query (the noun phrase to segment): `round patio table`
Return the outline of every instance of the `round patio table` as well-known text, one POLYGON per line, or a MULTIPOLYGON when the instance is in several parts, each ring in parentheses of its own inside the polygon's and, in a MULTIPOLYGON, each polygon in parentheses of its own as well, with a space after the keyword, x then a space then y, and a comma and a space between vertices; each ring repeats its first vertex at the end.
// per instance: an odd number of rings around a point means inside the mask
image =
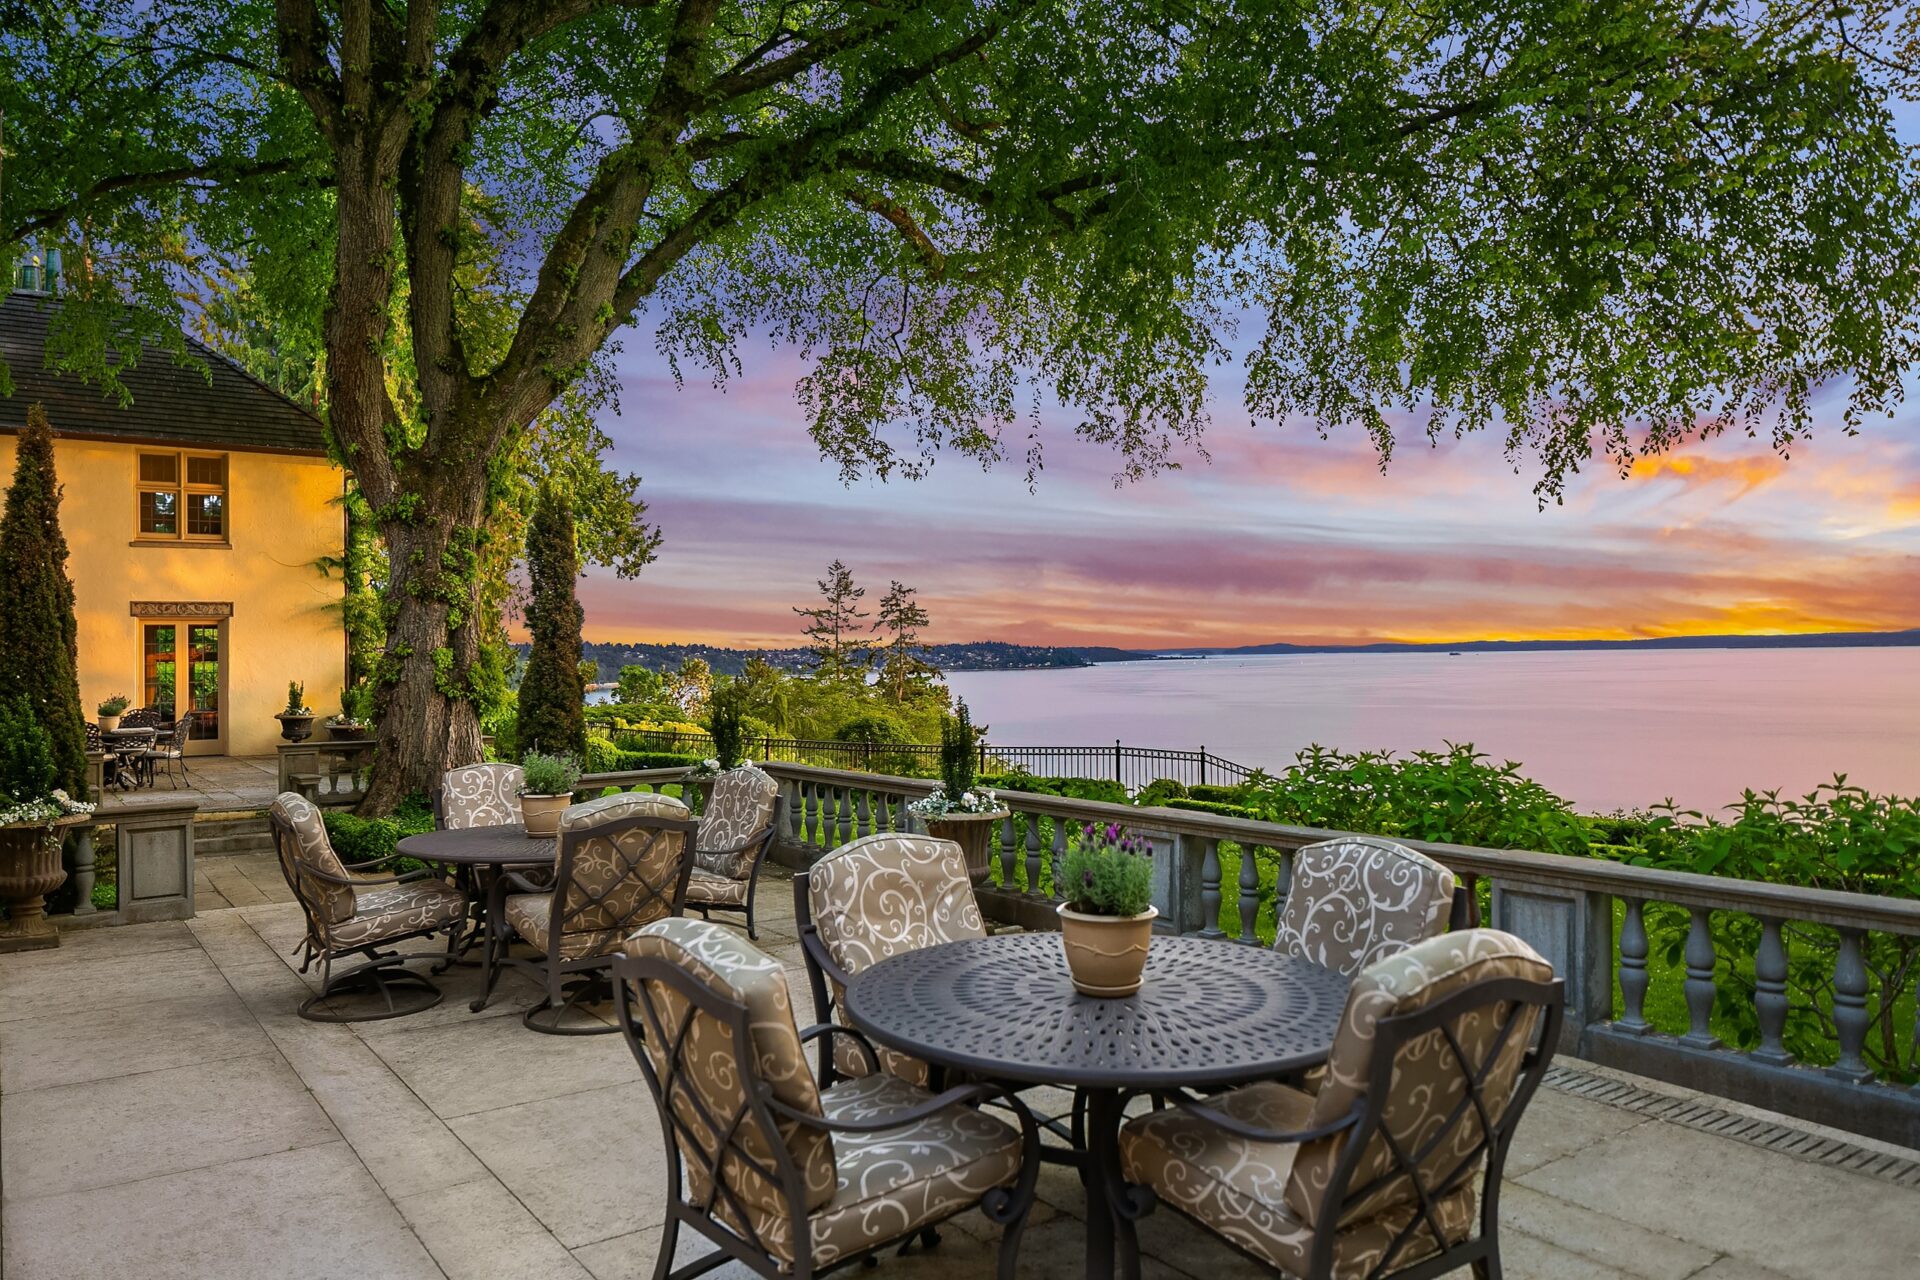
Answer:
POLYGON ((1138 1260, 1132 1224, 1139 1211, 1125 1203, 1117 1140, 1127 1092, 1159 1088, 1207 1088, 1233 1085, 1302 1071, 1326 1061, 1351 981, 1339 972, 1264 948, 1184 936, 1155 936, 1141 990, 1131 997, 1102 998, 1079 995, 1071 985, 1059 934, 1029 932, 942 944, 892 956, 853 978, 844 997, 848 1019, 877 1043, 940 1067, 1005 1082, 1055 1085, 1084 1091, 1087 1107, 1086 1160, 1089 1206, 1086 1222, 1086 1277, 1137 1276, 1138 1260))
MULTIPOLYGON (((557 838, 530 838, 521 824, 434 830, 405 837, 396 842, 397 854, 456 869, 456 883, 485 911, 486 938, 500 937, 503 922, 492 918, 492 902, 478 903, 478 868, 490 869, 496 878, 510 868, 553 867, 557 854, 557 838)), ((449 939, 448 959, 434 969, 442 973, 472 946, 478 930, 470 928, 449 939)))

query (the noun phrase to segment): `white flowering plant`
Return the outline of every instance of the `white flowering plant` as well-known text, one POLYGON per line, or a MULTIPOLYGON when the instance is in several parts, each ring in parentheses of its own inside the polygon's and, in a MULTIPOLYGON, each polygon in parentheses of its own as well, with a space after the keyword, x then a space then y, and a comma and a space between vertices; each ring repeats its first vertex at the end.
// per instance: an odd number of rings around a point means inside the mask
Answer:
POLYGON ((49 825, 62 819, 93 813, 97 806, 92 803, 75 800, 63 789, 56 788, 46 797, 19 803, 8 802, 0 806, 0 826, 31 825, 49 825))
POLYGON ((979 787, 969 789, 955 796, 949 795, 943 786, 936 786, 928 796, 908 803, 909 810, 922 819, 936 820, 951 815, 995 814, 1003 811, 993 790, 979 787))
MULTIPOLYGON (((687 777, 694 779, 712 779, 730 770, 716 758, 709 757, 705 759, 688 771, 687 777)), ((752 768, 753 762, 749 759, 743 759, 734 768, 752 768)))

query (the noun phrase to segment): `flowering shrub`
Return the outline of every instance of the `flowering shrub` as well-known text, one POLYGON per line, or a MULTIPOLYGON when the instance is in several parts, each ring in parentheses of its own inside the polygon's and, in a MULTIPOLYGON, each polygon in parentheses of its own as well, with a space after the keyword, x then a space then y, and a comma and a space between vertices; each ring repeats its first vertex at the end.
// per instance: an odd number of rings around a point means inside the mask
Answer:
POLYGON ((1087 824, 1065 856, 1063 871, 1064 883, 1059 887, 1071 910, 1094 915, 1122 917, 1141 914, 1151 906, 1152 851, 1148 839, 1131 835, 1117 824, 1087 824))
POLYGON ((928 796, 910 803, 909 810, 923 819, 936 820, 951 814, 983 814, 1000 812, 1001 808, 994 791, 983 788, 968 789, 956 796, 950 796, 943 786, 936 786, 928 796))

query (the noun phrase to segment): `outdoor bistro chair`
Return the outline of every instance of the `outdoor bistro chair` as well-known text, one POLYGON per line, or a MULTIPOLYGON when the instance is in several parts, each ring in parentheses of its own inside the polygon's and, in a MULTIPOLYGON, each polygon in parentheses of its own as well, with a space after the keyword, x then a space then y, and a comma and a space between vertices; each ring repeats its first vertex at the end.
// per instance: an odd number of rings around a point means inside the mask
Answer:
POLYGON ((764 1276, 807 1280, 898 1243, 937 1243, 935 1225, 976 1205, 1003 1228, 997 1275, 1012 1280, 1020 1236, 1033 1201, 1038 1171, 1038 1128, 1025 1106, 999 1086, 972 1082, 935 1095, 881 1071, 822 1087, 808 1070, 804 1044, 820 1035, 846 1039, 871 1056, 871 1045, 858 1032, 831 1023, 798 1029, 782 965, 730 930, 707 921, 679 917, 651 923, 626 942, 614 964, 621 1026, 647 1080, 667 1143, 668 1197, 654 1280, 689 1280, 732 1258, 764 1276), (718 1245, 719 1253, 672 1270, 681 1223, 718 1245), (990 1098, 1011 1107, 1020 1129, 978 1108, 990 1098))
POLYGON ((1378 960, 1437 935, 1446 928, 1456 881, 1451 871, 1429 857, 1392 841, 1362 836, 1344 836, 1299 848, 1295 853, 1288 891, 1276 925, 1275 949, 1354 976, 1378 960))
POLYGON ((1355 977, 1317 1096, 1265 1081, 1204 1100, 1175 1094, 1171 1105, 1129 1121, 1119 1134, 1123 1175, 1133 1186, 1122 1199, 1119 1230, 1130 1244, 1134 1221, 1159 1199, 1271 1268, 1304 1280, 1425 1280, 1471 1266, 1475 1275, 1499 1280, 1498 1200, 1504 1162, 1519 1117, 1544 1076, 1559 1036, 1564 990, 1546 962, 1518 937, 1475 928, 1431 938, 1374 963, 1355 977))
POLYGON ((143 758, 150 776, 156 762, 163 764, 171 788, 178 788, 173 776, 174 766, 178 764, 182 783, 189 779, 186 752, 187 743, 194 723, 194 714, 189 713, 179 717, 171 729, 157 738, 155 745, 144 754, 143 758))
POLYGON ((743 912, 749 939, 757 939, 754 906, 760 869, 776 835, 783 804, 777 781, 759 769, 749 765, 727 770, 717 778, 700 819, 686 903, 707 919, 714 910, 743 912))
POLYGON ((270 810, 270 821, 281 870, 306 919, 302 973, 317 959, 321 962, 322 990, 298 1006, 299 1016, 313 1021, 338 1022, 391 1018, 423 1010, 438 1003, 443 993, 430 979, 402 966, 410 959, 433 958, 430 954, 404 955, 390 950, 396 943, 454 928, 466 917, 466 897, 425 869, 381 877, 360 874, 388 864, 386 857, 349 867, 342 864, 332 847, 317 806, 294 792, 278 795, 270 810), (322 1003, 355 991, 380 996, 384 1010, 368 1013, 321 1007, 322 1003), (332 972, 334 961, 353 956, 365 957, 363 963, 339 973, 332 972), (411 1001, 400 998, 408 991, 416 993, 411 1001))
MULTIPOLYGON (((946 942, 985 937, 986 930, 960 847, 952 841, 919 835, 881 833, 859 838, 826 854, 794 880, 795 910, 818 1022, 846 1022, 841 1006, 850 979, 890 956, 946 942)), ((828 1086, 837 1078, 867 1075, 869 1057, 843 1038, 820 1043, 819 1078, 828 1086)), ((885 1071, 919 1087, 929 1083, 929 1067, 918 1059, 880 1047, 877 1061, 885 1071)))
POLYGON ((489 937, 485 951, 485 990, 470 1006, 477 1013, 489 1002, 500 966, 509 965, 531 972, 545 988, 545 997, 522 1016, 528 1028, 550 1034, 606 1034, 618 1029, 613 1026, 568 1026, 565 1013, 602 985, 614 952, 638 927, 682 910, 691 863, 691 848, 696 828, 680 800, 656 793, 622 792, 568 806, 559 820, 556 866, 551 883, 543 884, 511 869, 496 877, 490 890, 488 920, 502 924, 499 935, 489 937), (517 937, 541 954, 531 961, 510 956, 509 947, 517 937))

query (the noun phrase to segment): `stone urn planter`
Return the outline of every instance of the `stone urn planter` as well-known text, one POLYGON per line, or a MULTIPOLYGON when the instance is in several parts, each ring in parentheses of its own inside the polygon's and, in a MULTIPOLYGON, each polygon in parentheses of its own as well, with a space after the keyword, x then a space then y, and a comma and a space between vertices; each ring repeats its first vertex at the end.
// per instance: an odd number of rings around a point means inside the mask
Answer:
POLYGON ((312 735, 315 716, 311 712, 304 714, 295 714, 284 711, 275 715, 281 726, 282 737, 287 741, 296 743, 305 741, 312 735))
POLYGON ((1077 912, 1063 903, 1057 908, 1069 972, 1076 990, 1085 995, 1106 998, 1130 996, 1139 990, 1148 956, 1157 906, 1133 916, 1106 916, 1077 912))
POLYGON ((556 837, 560 817, 573 801, 572 794, 545 795, 521 794, 520 801, 523 822, 528 838, 551 839, 556 837))
POLYGON ((971 882, 976 885, 986 883, 990 873, 990 848, 993 825, 1008 818, 1010 810, 999 809, 977 813, 949 812, 941 817, 923 820, 930 836, 955 842, 961 848, 971 882))
POLYGON ((371 732, 371 726, 357 723, 333 723, 328 725, 329 738, 334 741, 355 742, 367 740, 371 732))
POLYGON ((58 947, 60 941, 58 933, 46 916, 46 895, 57 889, 66 879, 60 851, 64 830, 86 820, 78 815, 49 822, 0 826, 0 899, 8 908, 9 918, 0 928, 0 952, 58 947))

